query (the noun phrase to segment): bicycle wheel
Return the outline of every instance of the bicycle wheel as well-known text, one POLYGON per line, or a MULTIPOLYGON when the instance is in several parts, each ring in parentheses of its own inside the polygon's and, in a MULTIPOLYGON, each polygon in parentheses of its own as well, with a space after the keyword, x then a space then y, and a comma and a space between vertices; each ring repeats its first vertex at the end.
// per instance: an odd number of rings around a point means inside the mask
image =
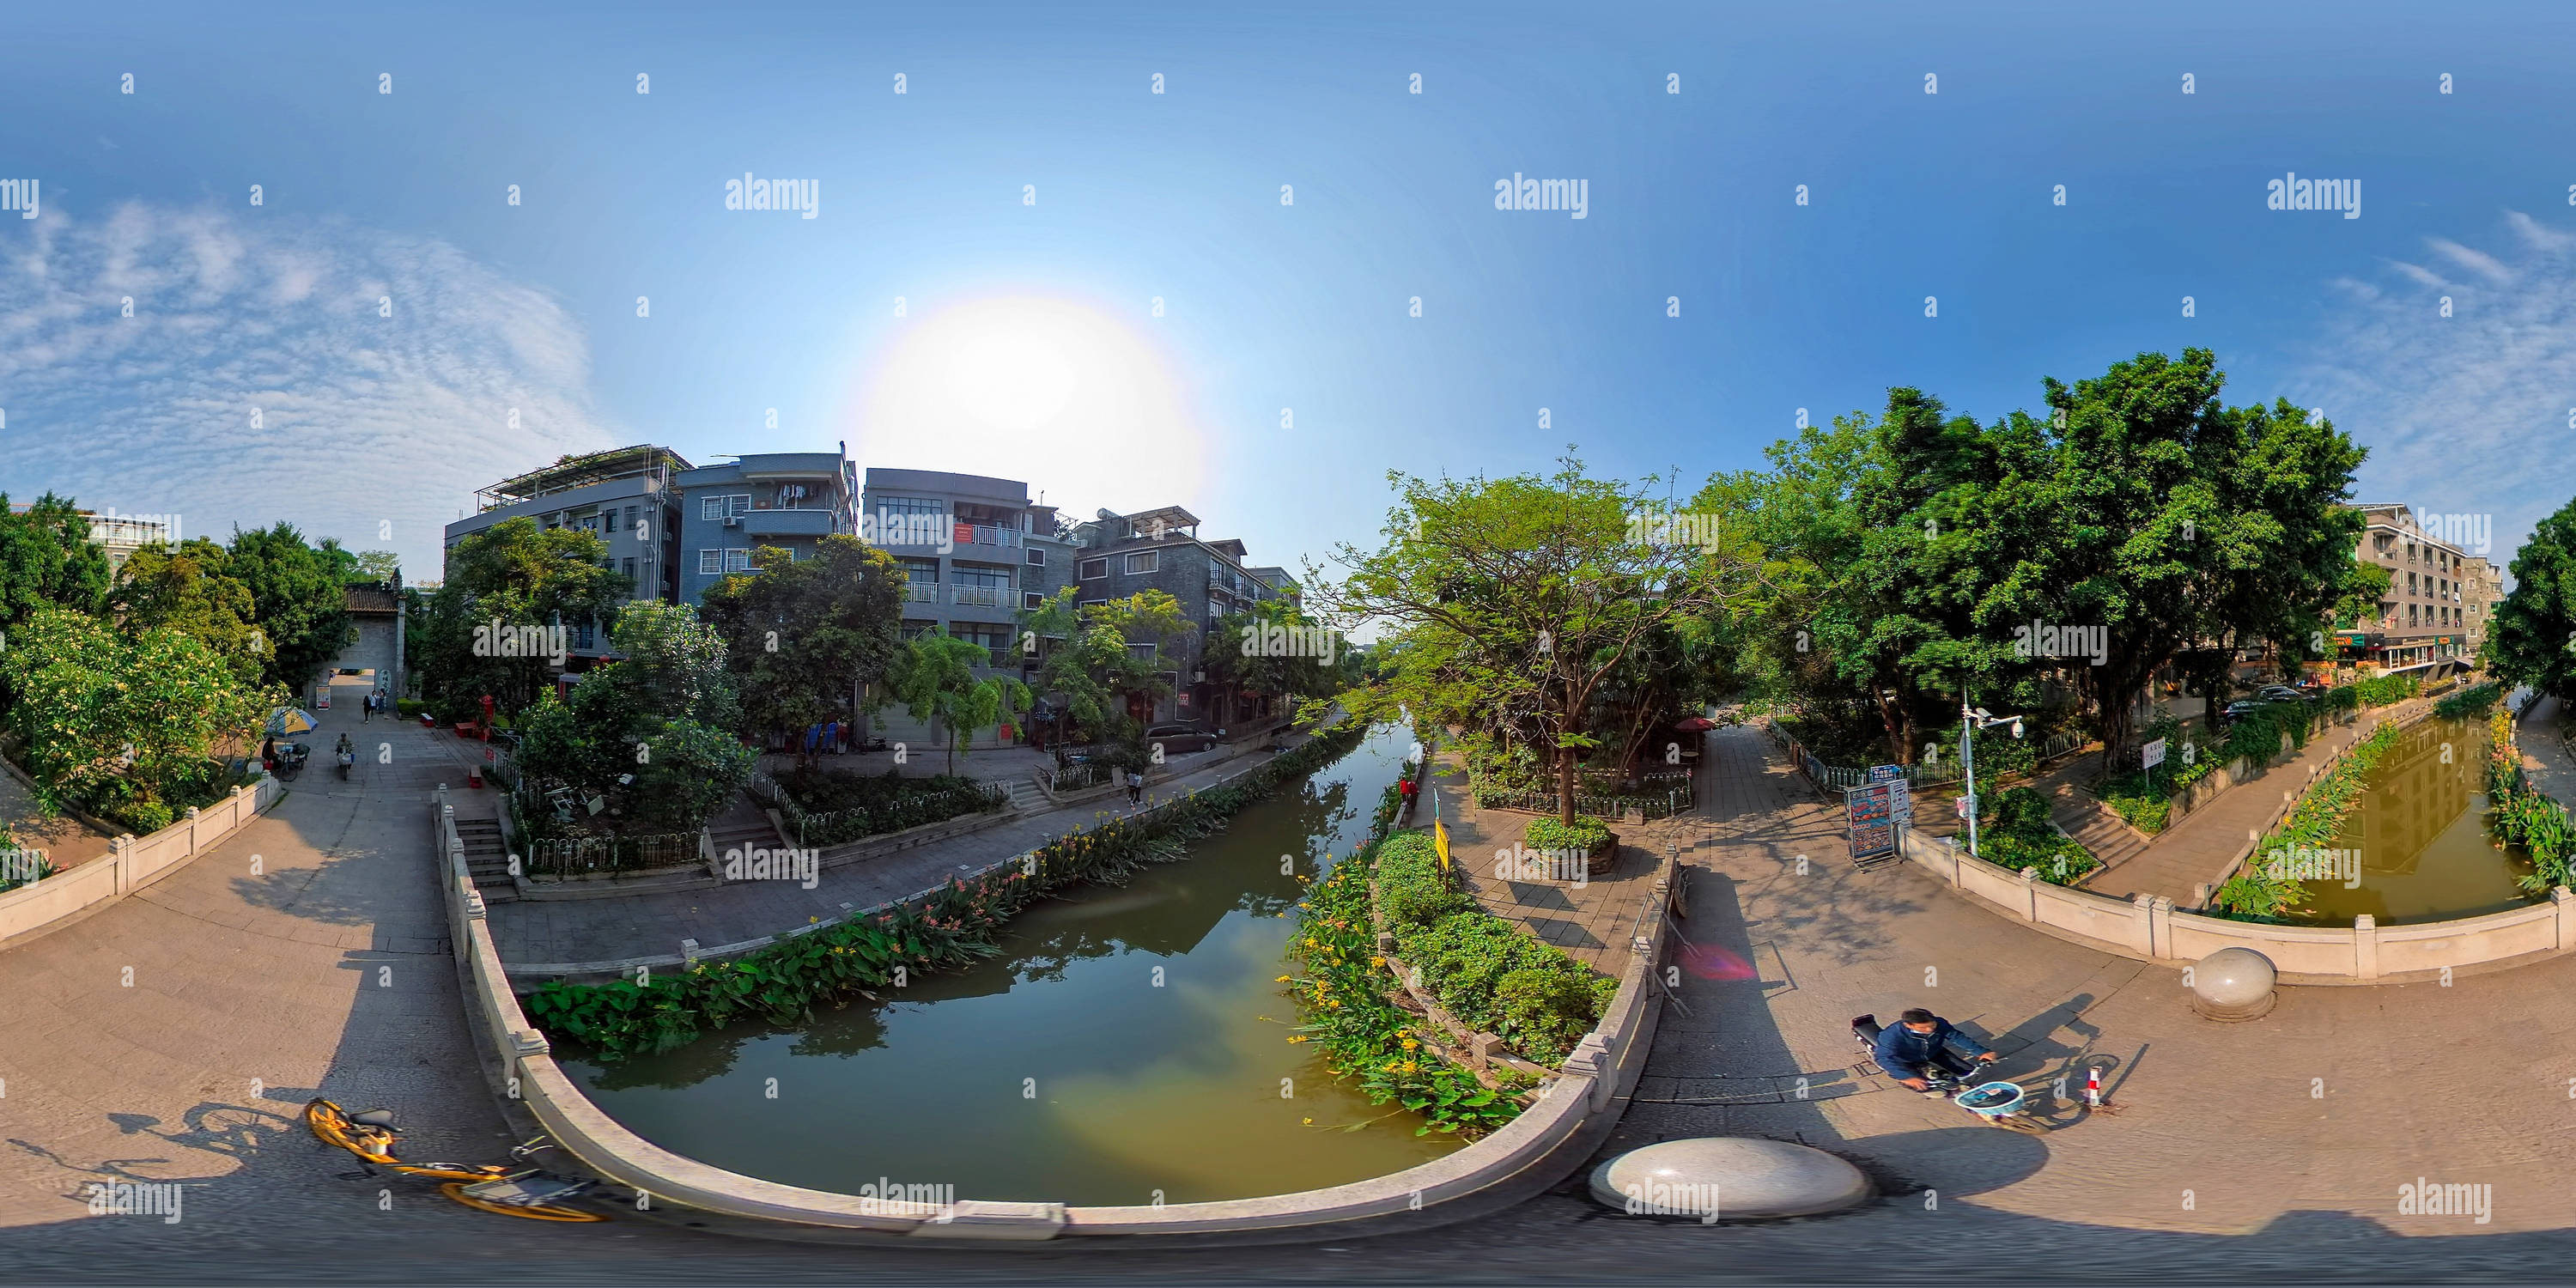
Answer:
POLYGON ((422 1164, 392 1164, 391 1169, 397 1173, 470 1183, 479 1183, 503 1178, 507 1173, 499 1165, 467 1165, 433 1162, 422 1164))
POLYGON ((450 1181, 440 1185, 440 1192, 460 1204, 476 1209, 520 1218, 560 1222, 602 1222, 610 1219, 606 1215, 565 1207, 549 1205, 514 1206, 487 1202, 464 1194, 465 1182, 450 1181))

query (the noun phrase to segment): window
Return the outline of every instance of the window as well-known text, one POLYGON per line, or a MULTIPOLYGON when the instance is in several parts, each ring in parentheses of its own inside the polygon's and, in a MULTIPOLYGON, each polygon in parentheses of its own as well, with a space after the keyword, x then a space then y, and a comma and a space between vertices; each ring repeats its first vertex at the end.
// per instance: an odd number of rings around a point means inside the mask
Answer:
POLYGON ((897 561, 907 574, 913 584, 936 584, 941 576, 937 559, 906 557, 897 561))
POLYGON ((751 496, 747 494, 715 495, 702 498, 702 519, 709 521, 720 521, 725 518, 747 514, 751 509, 751 496))
POLYGON ((1226 607, 1218 601, 1212 599, 1207 602, 1207 617, 1211 624, 1223 619, 1226 615, 1226 607))
POLYGON ((1047 596, 1040 592, 1030 591, 1023 594, 1023 610, 1034 611, 1043 608, 1047 601, 1047 596))
POLYGON ((1131 643, 1127 645, 1128 650, 1138 658, 1150 661, 1157 657, 1157 646, 1151 641, 1141 643, 1131 643))
POLYGON ((634 557, 629 556, 622 559, 622 574, 631 580, 635 578, 637 561, 634 557))
POLYGON ((725 561, 725 568, 728 573, 755 571, 751 561, 752 552, 748 549, 729 548, 724 551, 725 561))
POLYGON ((1142 552, 1125 555, 1123 571, 1130 575, 1152 573, 1158 570, 1159 552, 1142 552))
POLYGON ((981 646, 998 657, 1005 654, 1014 647, 1016 637, 1012 627, 996 624, 957 622, 949 624, 950 633, 958 638, 981 646))
POLYGON ((1045 553, 1043 549, 1033 547, 1025 549, 1025 561, 1028 565, 1041 567, 1045 566, 1045 553))
POLYGON ((942 516, 946 514, 946 506, 939 500, 932 498, 892 496, 880 496, 874 502, 877 512, 882 515, 913 515, 942 516))
POLYGON ((1103 558, 1081 560, 1078 566, 1078 579, 1087 580, 1107 577, 1107 560, 1103 558))
POLYGON ((933 632, 938 624, 934 621, 906 619, 901 624, 901 634, 906 641, 915 640, 933 632))
POLYGON ((951 567, 949 576, 950 585, 1006 590, 1012 588, 1013 576, 1010 570, 959 564, 951 567))
POLYGON ((724 571, 724 552, 720 549, 701 549, 698 572, 702 575, 721 575, 724 571))

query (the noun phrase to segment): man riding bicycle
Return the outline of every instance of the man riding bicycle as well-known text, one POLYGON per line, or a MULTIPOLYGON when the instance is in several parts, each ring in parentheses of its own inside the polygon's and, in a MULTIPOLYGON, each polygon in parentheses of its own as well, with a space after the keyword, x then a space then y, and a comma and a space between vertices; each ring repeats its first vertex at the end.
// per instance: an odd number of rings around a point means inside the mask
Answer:
POLYGON ((1936 1069, 1956 1077, 1965 1077, 1980 1063, 1990 1063, 1999 1058, 1995 1053, 1929 1010, 1914 1007, 1903 1012, 1898 1024, 1885 1027, 1876 1040, 1872 1054, 1878 1065, 1902 1085, 1921 1092, 1930 1092, 1929 1075, 1936 1069))

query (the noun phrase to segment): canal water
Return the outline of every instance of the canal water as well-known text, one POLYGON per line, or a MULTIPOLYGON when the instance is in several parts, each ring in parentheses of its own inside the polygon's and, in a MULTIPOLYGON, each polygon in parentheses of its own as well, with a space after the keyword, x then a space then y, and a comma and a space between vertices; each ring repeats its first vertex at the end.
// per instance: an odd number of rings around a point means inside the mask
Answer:
POLYGON ((2498 849, 2487 832, 2484 769, 2490 738, 2486 719, 2430 719, 2409 728, 2367 776, 2363 801, 2345 820, 2336 846, 2357 852, 2357 886, 2348 880, 2307 881, 2307 905, 2292 915, 2298 920, 2349 927, 2356 915, 2369 914, 2381 925, 2454 919, 2507 910, 2532 901, 2515 882, 2533 869, 2523 857, 2498 849))
POLYGON ((1417 1116, 1376 1106, 1331 1079, 1310 1045, 1287 1043, 1298 1014, 1279 977, 1301 884, 1281 869, 1284 855, 1309 879, 1365 838, 1370 813, 1399 772, 1410 734, 1383 729, 1339 761, 1239 813, 1228 829, 1193 845, 1191 858, 1141 871, 1127 887, 1080 887, 1023 911, 1000 941, 1005 954, 968 970, 917 979, 894 1001, 852 1004, 793 1031, 755 1025, 717 1031, 675 1052, 603 1066, 568 1058, 563 1065, 607 1113, 648 1140, 706 1163, 772 1181, 846 1193, 871 1182, 953 1186, 953 1197, 1116 1206, 1253 1197, 1352 1182, 1400 1170, 1456 1149, 1453 1139, 1415 1136, 1417 1116))

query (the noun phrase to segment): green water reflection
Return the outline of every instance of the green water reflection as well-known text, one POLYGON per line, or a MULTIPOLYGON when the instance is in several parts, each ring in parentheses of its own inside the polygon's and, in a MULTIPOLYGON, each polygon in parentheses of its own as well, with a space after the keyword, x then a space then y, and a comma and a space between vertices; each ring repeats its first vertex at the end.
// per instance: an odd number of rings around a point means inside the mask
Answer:
POLYGON ((846 1193, 871 1180, 953 1186, 957 1198, 1127 1205, 1249 1197, 1338 1184, 1397 1171, 1449 1151, 1454 1142, 1413 1136, 1418 1118, 1377 1108, 1331 1081, 1308 1046, 1287 1044, 1296 1010, 1277 979, 1300 885, 1280 868, 1283 854, 1307 877, 1364 837, 1368 813, 1396 774, 1410 735, 1381 731, 1340 761, 1238 815, 1229 830, 1195 844, 1191 859, 1147 871, 1125 888, 1088 887, 1025 911, 1002 942, 1006 954, 972 970, 915 980, 898 1001, 848 1007, 792 1032, 754 1025, 720 1031, 676 1052, 604 1068, 573 1059, 564 1063, 606 1112, 654 1143, 717 1166, 775 1181, 846 1193))
POLYGON ((2490 736, 2484 719, 2430 720, 2411 727, 2366 777, 2364 800, 2346 819, 2336 846, 2358 852, 2358 886, 2347 890, 2345 880, 2307 881, 2308 901, 2299 919, 2348 926, 2358 914, 2371 914, 2380 925, 2452 919, 2511 909, 2531 901, 2515 883, 2532 869, 2522 857, 2499 850, 2489 839, 2485 822, 2487 799, 2481 788, 2490 736))

